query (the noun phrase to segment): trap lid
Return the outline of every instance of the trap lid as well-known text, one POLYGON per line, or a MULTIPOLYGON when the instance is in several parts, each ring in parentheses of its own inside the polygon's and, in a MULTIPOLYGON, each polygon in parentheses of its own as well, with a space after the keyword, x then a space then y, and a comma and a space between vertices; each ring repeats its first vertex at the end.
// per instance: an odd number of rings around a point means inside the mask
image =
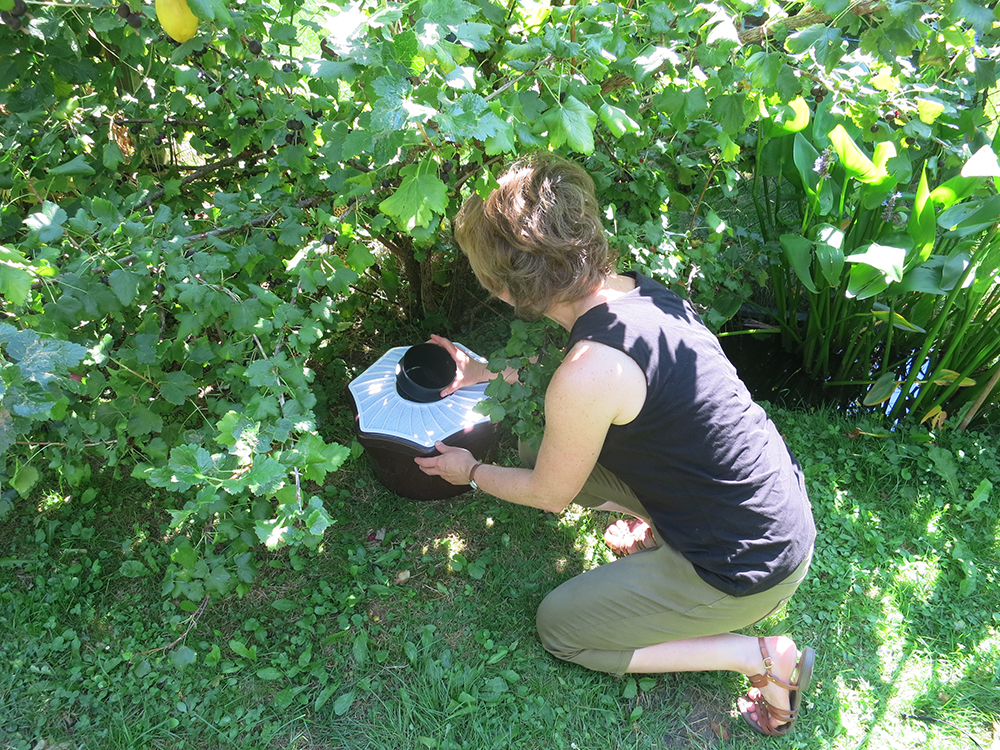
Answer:
MULTIPOLYGON (((406 399, 397 391, 397 374, 401 359, 410 347, 393 347, 348 385, 358 410, 358 427, 363 434, 397 439, 429 449, 433 448, 435 441, 444 440, 457 433, 466 431, 483 422, 489 422, 489 417, 474 410, 475 406, 485 398, 486 383, 465 387, 438 401, 422 403, 406 399)), ((461 345, 455 345, 478 361, 486 360, 461 345)))

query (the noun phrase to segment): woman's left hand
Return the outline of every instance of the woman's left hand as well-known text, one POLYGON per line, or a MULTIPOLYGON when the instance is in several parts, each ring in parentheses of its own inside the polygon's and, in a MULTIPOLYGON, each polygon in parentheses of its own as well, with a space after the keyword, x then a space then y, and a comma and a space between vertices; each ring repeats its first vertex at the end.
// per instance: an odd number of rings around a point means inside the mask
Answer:
POLYGON ((439 441, 434 444, 440 455, 431 457, 416 457, 414 460, 425 474, 442 477, 446 481, 454 485, 464 485, 469 484, 469 473, 477 462, 474 456, 467 449, 449 446, 439 441))

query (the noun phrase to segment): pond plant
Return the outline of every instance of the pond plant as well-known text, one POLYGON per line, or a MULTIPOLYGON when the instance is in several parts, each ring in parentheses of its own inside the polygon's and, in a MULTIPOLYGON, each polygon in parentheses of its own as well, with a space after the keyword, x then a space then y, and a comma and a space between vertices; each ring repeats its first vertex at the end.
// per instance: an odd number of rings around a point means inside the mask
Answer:
POLYGON ((989 379, 1000 359, 999 272, 1000 264, 1000 198, 993 187, 1000 179, 1000 166, 991 143, 983 143, 951 177, 930 188, 927 161, 916 164, 890 140, 876 142, 871 156, 857 144, 858 129, 851 121, 822 109, 814 119, 801 98, 789 104, 769 110, 758 144, 754 199, 762 236, 770 253, 769 272, 776 305, 775 317, 786 347, 802 352, 803 364, 816 378, 835 385, 872 384, 863 402, 871 406, 892 400, 886 412, 892 420, 914 415, 937 426, 960 409, 971 420, 976 399, 963 398, 959 389, 977 385, 972 375, 984 379, 970 394, 987 398, 996 380, 989 379), (772 182, 773 198, 763 189, 772 182))

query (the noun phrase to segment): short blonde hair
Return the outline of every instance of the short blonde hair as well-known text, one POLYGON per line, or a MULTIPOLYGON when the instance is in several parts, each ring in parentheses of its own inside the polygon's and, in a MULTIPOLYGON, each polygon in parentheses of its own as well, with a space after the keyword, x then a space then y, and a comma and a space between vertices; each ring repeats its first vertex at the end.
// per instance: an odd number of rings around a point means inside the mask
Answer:
POLYGON ((517 160, 499 179, 499 185, 484 202, 476 193, 466 200, 454 221, 454 237, 468 257, 476 277, 489 292, 497 296, 506 293, 511 299, 517 315, 529 319, 538 319, 554 303, 575 301, 592 293, 612 270, 614 258, 600 218, 593 180, 582 167, 573 162, 546 152, 539 152, 517 160))

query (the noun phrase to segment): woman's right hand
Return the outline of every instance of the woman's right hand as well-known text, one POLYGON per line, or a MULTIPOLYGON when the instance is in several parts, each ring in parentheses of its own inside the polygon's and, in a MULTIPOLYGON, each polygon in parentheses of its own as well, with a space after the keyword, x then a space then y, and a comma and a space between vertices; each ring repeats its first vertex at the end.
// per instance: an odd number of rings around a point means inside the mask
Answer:
POLYGON ((430 337, 429 342, 441 346, 446 349, 456 363, 456 376, 452 383, 441 391, 441 396, 446 397, 461 388, 483 382, 490 378, 490 372, 486 364, 473 359, 449 340, 435 334, 430 337))

